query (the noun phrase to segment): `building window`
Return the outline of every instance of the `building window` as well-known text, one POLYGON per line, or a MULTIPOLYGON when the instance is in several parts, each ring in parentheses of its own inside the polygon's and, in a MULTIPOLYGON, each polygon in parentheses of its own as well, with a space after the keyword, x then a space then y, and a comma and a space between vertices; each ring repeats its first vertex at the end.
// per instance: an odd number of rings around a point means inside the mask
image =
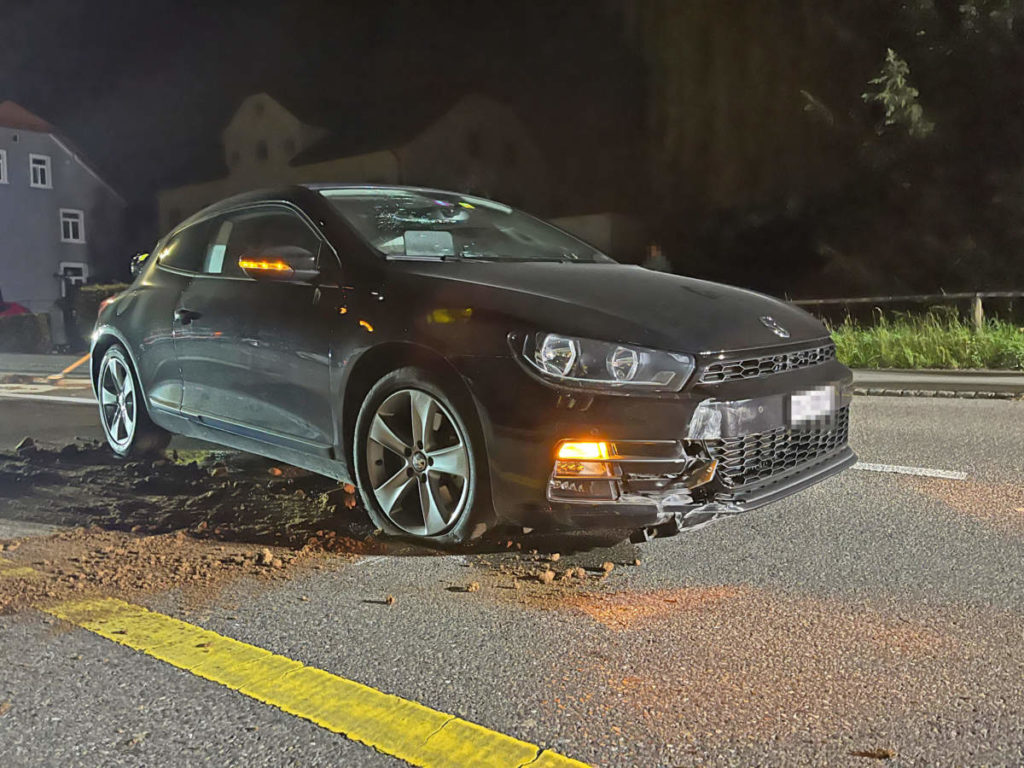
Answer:
POLYGON ((7 159, 6 150, 0 150, 0 184, 4 184, 8 183, 7 168, 7 159))
POLYGON ((45 155, 29 154, 30 174, 30 186, 38 188, 52 188, 51 158, 45 155))
POLYGON ((268 157, 268 148, 266 140, 261 140, 256 143, 255 154, 256 158, 260 161, 266 161, 268 157))
POLYGON ((60 209, 61 242, 70 243, 85 243, 84 226, 84 215, 81 210, 71 209, 60 209))

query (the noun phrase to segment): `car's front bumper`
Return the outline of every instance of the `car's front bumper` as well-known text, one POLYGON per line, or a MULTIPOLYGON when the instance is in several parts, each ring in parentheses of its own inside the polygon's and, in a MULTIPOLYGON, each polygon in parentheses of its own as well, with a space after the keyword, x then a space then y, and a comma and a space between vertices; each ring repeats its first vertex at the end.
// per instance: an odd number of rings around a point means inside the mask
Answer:
POLYGON ((479 404, 487 445, 490 487, 495 510, 500 518, 526 526, 552 526, 579 529, 647 529, 668 524, 687 527, 763 506, 815 484, 853 464, 857 459, 847 443, 853 375, 835 360, 812 367, 751 380, 694 387, 677 395, 636 397, 575 395, 551 389, 523 371, 515 360, 503 358, 464 362, 463 370, 479 404), (556 469, 555 452, 559 442, 566 439, 607 441, 614 446, 607 479, 590 478, 574 483, 556 469), (791 393, 832 384, 837 391, 836 414, 832 421, 796 431, 790 429, 788 411, 791 393), (716 470, 710 482, 693 479, 714 460, 716 470))

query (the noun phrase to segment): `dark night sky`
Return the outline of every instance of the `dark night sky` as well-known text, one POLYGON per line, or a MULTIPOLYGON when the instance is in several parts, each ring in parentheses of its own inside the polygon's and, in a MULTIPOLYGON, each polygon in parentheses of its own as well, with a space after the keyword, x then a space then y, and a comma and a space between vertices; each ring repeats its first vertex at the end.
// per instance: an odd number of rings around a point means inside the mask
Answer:
POLYGON ((603 146, 636 139, 643 121, 643 73, 637 58, 627 48, 614 19, 594 0, 493 2, 391 0, 374 3, 336 2, 284 2, 188 3, 159 0, 106 1, 58 0, 0 0, 0 26, 6 38, 0 52, 0 99, 11 98, 50 121, 75 141, 130 202, 146 208, 159 187, 219 174, 219 134, 241 98, 259 90, 318 100, 336 110, 336 121, 358 120, 361 107, 386 104, 400 120, 405 105, 424 99, 450 100, 467 91, 481 91, 508 101, 519 111, 544 149, 555 156, 568 149, 598 157, 603 146))

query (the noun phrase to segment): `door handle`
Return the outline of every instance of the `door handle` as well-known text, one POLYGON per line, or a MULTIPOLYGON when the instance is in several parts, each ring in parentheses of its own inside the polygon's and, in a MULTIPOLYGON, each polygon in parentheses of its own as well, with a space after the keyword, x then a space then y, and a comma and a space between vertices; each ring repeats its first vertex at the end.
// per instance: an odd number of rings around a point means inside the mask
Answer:
POLYGON ((201 317, 200 313, 183 308, 175 309, 174 315, 174 319, 182 325, 189 325, 192 321, 201 317))

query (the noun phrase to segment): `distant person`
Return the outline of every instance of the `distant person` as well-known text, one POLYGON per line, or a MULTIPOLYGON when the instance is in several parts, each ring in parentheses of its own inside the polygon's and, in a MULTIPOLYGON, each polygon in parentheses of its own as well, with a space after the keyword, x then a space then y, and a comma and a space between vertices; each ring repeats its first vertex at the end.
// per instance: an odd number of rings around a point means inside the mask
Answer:
POLYGON ((660 245, 656 242, 648 245, 645 258, 641 265, 645 268, 655 271, 670 273, 672 272, 672 268, 660 245))

